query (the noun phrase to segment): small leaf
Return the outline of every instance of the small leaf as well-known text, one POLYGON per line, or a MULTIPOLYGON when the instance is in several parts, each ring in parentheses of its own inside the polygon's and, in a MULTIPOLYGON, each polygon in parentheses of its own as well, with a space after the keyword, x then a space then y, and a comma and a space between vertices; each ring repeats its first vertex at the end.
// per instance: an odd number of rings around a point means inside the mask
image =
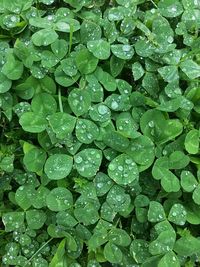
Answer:
POLYGON ((24 227, 24 212, 8 212, 4 214, 3 213, 2 219, 3 223, 5 226, 5 231, 8 232, 14 231, 24 227))
POLYGON ((139 176, 138 169, 136 164, 130 156, 123 154, 121 154, 113 160, 111 162, 108 167, 108 173, 111 178, 118 184, 122 185, 126 185, 131 183, 136 180, 138 180, 139 176))
POLYGON ((80 119, 77 121, 76 128, 76 136, 78 140, 82 143, 89 144, 91 143, 98 138, 99 134, 99 129, 96 124, 89 120, 84 119, 80 119))
POLYGON ((178 70, 179 69, 175 66, 165 66, 163 67, 158 69, 158 71, 164 80, 164 81, 169 82, 173 82, 179 79, 178 70))
POLYGON ((196 204, 200 205, 200 185, 198 185, 195 189, 193 193, 192 198, 196 204))
POLYGON ((131 244, 131 239, 130 237, 125 230, 116 228, 114 229, 113 229, 109 232, 108 237, 109 242, 111 242, 119 246, 125 247, 129 246, 130 242, 131 244))
POLYGON ((109 242, 105 245, 104 250, 104 255, 107 260, 112 263, 121 263, 123 254, 122 253, 120 249, 114 244, 110 242, 109 242))
POLYGON ((72 193, 67 189, 62 187, 58 187, 51 190, 51 191, 47 196, 46 200, 47 206, 50 210, 55 211, 63 211, 69 209, 73 204, 73 198, 72 193))
POLYGON ((97 58, 103 60, 105 60, 109 58, 110 54, 110 44, 108 42, 101 39, 99 40, 94 40, 87 42, 87 47, 90 52, 97 58))
POLYGON ((31 207, 32 203, 32 200, 35 196, 35 190, 34 186, 30 185, 21 185, 17 190, 15 194, 15 199, 17 203, 22 209, 26 210, 31 207))
POLYGON ((180 264, 180 262, 178 258, 174 252, 167 252, 169 253, 165 254, 159 262, 158 265, 158 267, 167 267, 169 266, 174 267, 178 267, 182 266, 180 264))
POLYGON ((158 6, 159 10, 163 16, 171 18, 179 16, 183 11, 183 8, 180 2, 176 0, 163 0, 159 2, 158 6))
POLYGON ((166 216, 165 217, 165 212, 162 205, 158 202, 154 201, 151 201, 149 206, 148 215, 148 220, 151 222, 157 222, 165 220, 166 216))
POLYGON ((70 171, 71 172, 73 161, 72 157, 69 156, 64 154, 53 154, 55 155, 51 155, 47 160, 44 167, 44 170, 47 175, 49 179, 54 180, 59 180, 64 178, 69 175, 70 171))
POLYGON ((139 80, 144 74, 145 72, 142 66, 139 62, 135 62, 132 66, 132 73, 135 81, 139 80))
POLYGON ((179 204, 174 204, 170 210, 168 217, 168 220, 178 225, 184 225, 186 221, 186 218, 187 214, 186 210, 183 205, 179 204))
POLYGON ((76 53, 76 59, 75 57, 76 64, 79 70, 82 74, 88 74, 93 72, 96 68, 98 64, 98 59, 91 54, 87 49, 82 49, 76 53))
POLYGON ((189 171, 182 171, 181 174, 181 185, 186 192, 192 192, 196 187, 198 183, 196 179, 193 174, 189 171))
POLYGON ((188 153, 193 154, 197 154, 199 150, 199 131, 195 129, 191 130, 187 133, 185 140, 185 149, 186 149, 188 153))
POLYGON ((68 102, 73 112, 76 116, 80 116, 86 113, 88 110, 91 104, 91 100, 90 95, 87 90, 73 89, 68 96, 68 102))
POLYGON ((200 240, 190 235, 186 235, 178 239, 175 244, 174 250, 178 255, 186 257, 191 256, 194 254, 198 253, 200 249, 200 240))
POLYGON ((45 215, 44 211, 40 210, 28 210, 26 213, 26 217, 27 223, 30 229, 40 229, 44 224, 47 218, 46 213, 45 215))
POLYGON ((115 44, 117 45, 112 45, 111 48, 112 53, 117 57, 121 59, 128 60, 129 60, 133 57, 134 53, 134 50, 131 45, 127 44, 115 44))
POLYGON ((19 122, 22 127, 24 130, 25 131, 33 133, 38 133, 42 132, 46 129, 47 123, 46 119, 42 116, 33 112, 24 112, 20 118, 19 122))
POLYGON ((69 135, 67 134, 71 134, 75 126, 76 121, 75 117, 63 112, 58 112, 49 116, 48 119, 50 125, 57 138, 62 139, 66 138, 69 135))
POLYGON ((33 43, 37 46, 47 46, 53 43, 57 40, 58 36, 56 32, 54 30, 50 29, 43 29, 39 31, 38 31, 32 35, 32 39, 33 43))
POLYGON ((186 60, 182 62, 181 61, 180 67, 183 72, 188 76, 188 78, 192 80, 197 78, 200 77, 200 65, 197 64, 197 63, 190 59, 188 59, 186 60))
POLYGON ((91 148, 87 148, 89 149, 85 149, 76 154, 74 158, 75 164, 76 170, 77 168, 78 173, 84 177, 88 178, 92 177, 96 174, 100 167, 102 159, 102 153, 100 150, 91 148))
MULTIPOLYGON (((22 62, 18 60, 16 60, 14 56, 11 54, 10 53, 7 57, 7 60, 5 64, 3 65, 2 72, 9 80, 17 80, 22 76, 24 68, 22 62)), ((4 77, 4 86, 10 87, 11 85, 11 84, 8 80, 7 83, 4 77), (5 81, 6 83, 5 85, 5 81)), ((1 86, 3 86, 2 84, 1 86)))

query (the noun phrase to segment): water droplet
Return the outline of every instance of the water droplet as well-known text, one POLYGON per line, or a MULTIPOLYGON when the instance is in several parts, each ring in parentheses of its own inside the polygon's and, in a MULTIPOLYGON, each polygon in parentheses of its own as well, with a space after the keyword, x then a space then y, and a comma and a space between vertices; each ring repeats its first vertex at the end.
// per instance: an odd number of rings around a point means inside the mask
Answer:
POLYGON ((121 166, 118 166, 118 170, 121 171, 125 170, 124 169, 123 166, 119 165, 121 166))
POLYGON ((82 157, 79 156, 75 158, 75 162, 79 164, 80 163, 83 161, 82 157))
POLYGON ((115 110, 120 106, 118 104, 117 101, 112 101, 111 106, 112 109, 115 110))
POLYGON ((151 128, 154 127, 154 121, 150 121, 148 124, 150 128, 151 126, 151 128))
POLYGON ((104 115, 108 112, 108 107, 104 105, 100 105, 99 104, 98 109, 99 114, 104 115))

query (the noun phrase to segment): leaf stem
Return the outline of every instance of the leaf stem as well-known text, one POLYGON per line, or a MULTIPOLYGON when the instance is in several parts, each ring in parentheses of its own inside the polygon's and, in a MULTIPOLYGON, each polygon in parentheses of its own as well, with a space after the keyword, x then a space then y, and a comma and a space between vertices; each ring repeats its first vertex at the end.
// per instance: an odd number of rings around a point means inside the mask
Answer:
POLYGON ((158 8, 157 4, 152 0, 148 0, 154 5, 154 7, 158 8))
POLYGON ((30 259, 29 257, 29 259, 25 265, 24 267, 26 267, 27 266, 29 262, 31 262, 34 257, 49 243, 54 239, 53 237, 51 238, 38 249, 31 257, 30 259))
POLYGON ((60 112, 63 112, 63 106, 62 101, 61 90, 59 87, 58 92, 58 96, 59 106, 60 112))
POLYGON ((72 43, 73 39, 72 41, 73 37, 73 24, 70 24, 70 30, 69 43, 69 47, 68 54, 70 54, 72 46, 72 43))

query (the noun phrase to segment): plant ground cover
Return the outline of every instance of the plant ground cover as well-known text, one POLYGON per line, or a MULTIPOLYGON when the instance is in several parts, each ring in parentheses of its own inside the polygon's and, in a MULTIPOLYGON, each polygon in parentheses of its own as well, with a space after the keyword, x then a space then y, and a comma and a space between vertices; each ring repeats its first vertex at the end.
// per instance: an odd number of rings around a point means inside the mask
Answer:
POLYGON ((1 217, 0 240, 0 252, 1 266, 36 267, 159 267, 200 266, 200 160, 199 156, 200 78, 200 0, 112 0, 0 0, 0 120, 1 134, 0 139, 0 210, 1 217))

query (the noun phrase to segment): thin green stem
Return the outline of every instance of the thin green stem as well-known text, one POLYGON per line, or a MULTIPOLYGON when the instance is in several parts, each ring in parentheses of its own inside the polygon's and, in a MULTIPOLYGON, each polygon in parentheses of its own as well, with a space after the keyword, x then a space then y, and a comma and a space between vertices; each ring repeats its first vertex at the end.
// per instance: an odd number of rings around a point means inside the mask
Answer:
POLYGON ((72 53, 71 52, 72 45, 73 39, 73 24, 70 24, 70 30, 69 43, 69 47, 68 54, 72 53))
POLYGON ((31 262, 36 255, 49 243, 54 239, 53 237, 51 238, 45 243, 33 254, 31 258, 29 258, 29 259, 24 267, 26 267, 27 266, 29 262, 31 262))
POLYGON ((148 0, 154 5, 154 7, 158 8, 157 4, 152 0, 148 0))
POLYGON ((63 112, 63 106, 62 101, 61 90, 59 87, 58 92, 58 96, 59 106, 60 112, 63 112))

